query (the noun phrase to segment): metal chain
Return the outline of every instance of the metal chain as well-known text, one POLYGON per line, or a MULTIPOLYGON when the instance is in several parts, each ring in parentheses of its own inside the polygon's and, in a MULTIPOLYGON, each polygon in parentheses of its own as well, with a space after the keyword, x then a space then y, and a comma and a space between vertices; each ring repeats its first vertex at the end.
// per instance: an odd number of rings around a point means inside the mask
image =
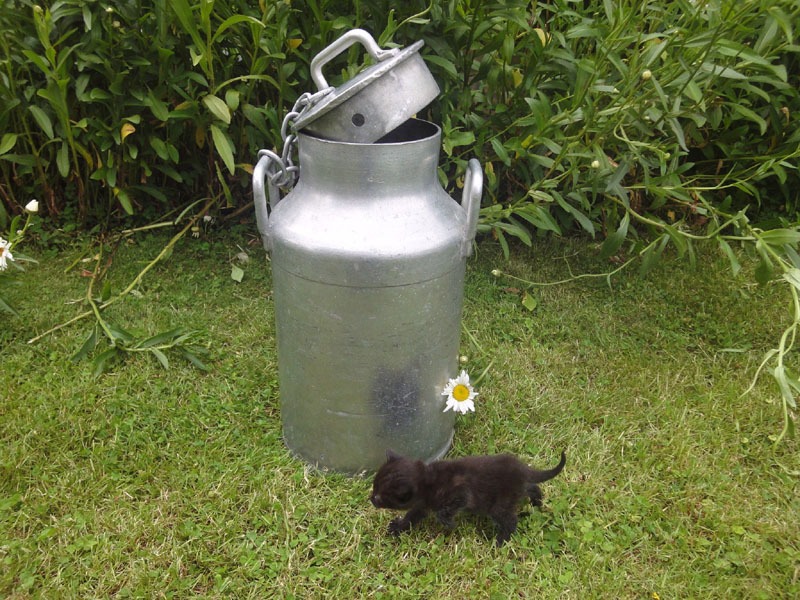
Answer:
POLYGON ((292 155, 297 138, 296 134, 290 133, 293 123, 310 109, 323 97, 335 88, 329 87, 312 94, 307 91, 298 98, 293 107, 284 117, 281 128, 281 136, 284 142, 280 156, 269 150, 261 150, 258 154, 259 158, 266 156, 270 159, 267 169, 270 186, 270 204, 274 204, 277 199, 272 197, 272 190, 279 187, 284 189, 293 187, 297 178, 298 167, 293 164, 292 155))

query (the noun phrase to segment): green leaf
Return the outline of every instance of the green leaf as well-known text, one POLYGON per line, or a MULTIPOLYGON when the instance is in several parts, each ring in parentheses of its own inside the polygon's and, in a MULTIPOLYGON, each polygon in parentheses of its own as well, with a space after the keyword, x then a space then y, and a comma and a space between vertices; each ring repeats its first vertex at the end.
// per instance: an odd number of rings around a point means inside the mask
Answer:
POLYGON ((169 4, 172 8, 185 31, 191 36, 194 43, 197 46, 201 53, 205 53, 205 42, 197 26, 194 14, 187 0, 172 0, 169 4))
POLYGON ((213 124, 210 128, 215 149, 221 158, 231 174, 234 174, 235 168, 235 163, 233 153, 233 147, 226 133, 225 133, 213 124))
POLYGON ((800 290, 800 269, 796 268, 791 268, 781 276, 797 289, 800 290))
POLYGON ((125 343, 129 343, 134 340, 134 336, 122 328, 118 326, 111 322, 107 322, 108 331, 114 342, 119 341, 125 343))
POLYGON ((617 252, 624 242, 627 236, 627 232, 630 221, 629 214, 626 212, 620 223, 618 229, 607 237, 602 246, 599 255, 599 259, 606 259, 611 257, 617 252))
POLYGON ((756 268, 754 273, 756 281, 761 285, 764 285, 772 279, 774 271, 773 265, 769 259, 762 256, 756 268))
POLYGON ((231 124, 231 114, 227 104, 222 99, 210 94, 203 97, 202 101, 211 113, 218 119, 226 124, 231 124))
POLYGON ((158 157, 165 161, 169 161, 169 152, 165 142, 159 138, 154 136, 150 136, 149 141, 150 145, 156 153, 158 157))
POLYGON ((644 252, 639 272, 640 276, 644 276, 646 274, 655 266, 659 263, 665 249, 670 240, 670 236, 668 234, 664 234, 658 239, 649 245, 644 252))
POLYGON ((515 211, 515 214, 523 218, 539 229, 547 231, 551 231, 559 235, 562 233, 559 226, 553 218, 548 209, 542 206, 534 205, 527 205, 520 209, 515 211))
POLYGON ((779 228, 762 232, 758 237, 770 246, 781 248, 784 244, 795 245, 800 241, 800 231, 793 229, 779 228))
POLYGON ((626 206, 628 206, 627 193, 621 182, 630 170, 630 164, 624 159, 619 165, 606 183, 606 192, 617 195, 618 197, 622 199, 626 206))
POLYGON ((509 217, 509 222, 499 222, 495 224, 497 228, 515 237, 528 246, 532 246, 532 241, 529 233, 525 227, 520 223, 516 221, 512 221, 509 217))
POLYGON ((731 103, 732 110, 747 120, 750 120, 758 125, 760 135, 764 135, 767 129, 767 122, 753 111, 750 109, 737 102, 731 103))
POLYGON ((733 250, 726 240, 719 238, 718 240, 720 247, 723 252, 727 257, 730 263, 732 275, 736 276, 740 272, 741 266, 733 250))
POLYGON ((82 15, 86 31, 90 31, 92 28, 92 13, 88 5, 84 5, 82 8, 82 15))
POLYGON ((443 149, 448 156, 452 155, 453 148, 471 144, 475 142, 475 135, 471 132, 465 132, 458 130, 451 130, 445 137, 443 141, 443 149))
POLYGON ((666 232, 678 251, 679 257, 682 257, 687 252, 689 244, 689 240, 676 229, 669 225, 665 224, 664 227, 666 232))
POLYGON ((435 64, 442 68, 451 78, 457 80, 459 76, 458 70, 453 62, 437 55, 427 55, 425 58, 425 62, 435 64))
POLYGON ((510 255, 510 251, 508 243, 502 230, 498 226, 501 224, 496 224, 493 228, 493 232, 500 245, 503 252, 504 258, 508 259, 510 255))
POLYGON ((723 78, 738 80, 746 80, 747 76, 739 72, 732 68, 716 65, 705 61, 701 66, 701 70, 723 78))
POLYGON ((95 358, 92 363, 92 373, 95 378, 100 376, 106 369, 111 360, 117 357, 120 351, 116 348, 112 347, 102 353, 95 358))
POLYGON ((0 155, 5 154, 13 148, 19 136, 15 133, 5 133, 0 140, 0 155))
POLYGON ((222 188, 223 194, 226 199, 226 205, 228 208, 232 208, 235 206, 235 202, 233 196, 227 183, 219 167, 219 163, 215 161, 215 171, 217 174, 218 181, 222 188))
POLYGON ((244 271, 239 267, 233 264, 231 272, 231 278, 235 281, 240 283, 244 276, 244 271))
POLYGON ((506 166, 510 166, 511 162, 509 155, 507 151, 500 140, 496 137, 491 139, 491 144, 499 160, 501 160, 506 166))
POLYGON ((59 173, 63 178, 67 178, 70 170, 69 151, 69 145, 63 141, 56 155, 56 161, 59 173))
POLYGON ((538 300, 532 295, 525 291, 522 296, 521 303, 527 310, 533 312, 538 305, 538 300))
POLYGON ((51 119, 42 109, 34 105, 30 105, 28 108, 37 123, 48 138, 52 140, 54 137, 54 133, 51 119))
POLYGON ((106 278, 103 285, 101 295, 101 302, 106 302, 111 296, 111 285, 110 281, 106 278))
POLYGON ((680 148, 687 152, 688 152, 688 148, 686 142, 683 128, 677 118, 668 118, 666 119, 677 139, 680 148))
POLYGON ((166 103, 155 97, 152 91, 148 91, 147 100, 146 104, 150 107, 151 111, 156 118, 163 122, 168 121, 170 114, 169 108, 166 103))
POLYGON ((231 89, 226 91, 225 96, 225 102, 231 111, 235 111, 238 109, 240 101, 240 94, 237 90, 231 89))
POLYGON ((160 350, 156 348, 151 348, 150 351, 158 360, 164 369, 167 370, 169 369, 169 362, 167 356, 160 350))
POLYGON ((46 75, 51 75, 50 66, 47 59, 37 54, 30 50, 23 50, 22 53, 35 65, 46 75))
POLYGON ((179 348, 180 353, 191 363, 197 368, 204 371, 208 371, 211 369, 201 361, 195 354, 184 348, 179 348))
POLYGON ((247 22, 253 25, 263 28, 264 24, 259 20, 254 17, 245 15, 234 15, 222 22, 212 37, 211 44, 213 46, 219 36, 232 26, 242 22, 247 22))
POLYGON ((777 365, 772 373, 779 386, 782 397, 785 403, 792 408, 796 408, 796 403, 792 389, 783 365, 777 365))
POLYGON ((594 225, 588 217, 581 211, 567 202, 560 193, 554 195, 555 199, 559 206, 573 217, 581 226, 587 232, 594 238, 595 234, 595 229, 594 225))
POLYGON ((784 245, 783 249, 787 257, 793 266, 800 269, 800 255, 792 246, 787 244, 788 245, 784 245))
POLYGON ((155 335, 140 342, 135 346, 138 348, 149 348, 153 346, 160 346, 174 343, 178 339, 186 336, 192 333, 182 328, 176 328, 155 335))
POLYGON ((87 357, 96 347, 98 335, 98 327, 96 324, 91 330, 89 335, 80 348, 71 358, 71 362, 77 362, 87 357))
POLYGON ((117 199, 125 212, 129 215, 134 215, 134 210, 130 198, 126 190, 119 188, 114 188, 114 193, 117 199))
POLYGON ((690 80, 686 85, 684 92, 691 100, 698 104, 702 101, 703 97, 702 91, 698 84, 694 81, 690 80))
POLYGON ((0 295, 0 311, 2 311, 13 315, 18 316, 18 314, 0 295))

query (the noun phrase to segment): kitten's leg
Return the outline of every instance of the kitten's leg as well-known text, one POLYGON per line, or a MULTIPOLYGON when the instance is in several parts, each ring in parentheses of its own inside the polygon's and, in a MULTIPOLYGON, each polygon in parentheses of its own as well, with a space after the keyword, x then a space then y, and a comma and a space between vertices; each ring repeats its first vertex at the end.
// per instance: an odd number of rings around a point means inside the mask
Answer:
POLYGON ((495 524, 497 529, 496 544, 499 548, 509 539, 516 529, 518 520, 515 507, 500 507, 492 510, 490 516, 495 524))
POLYGON ((532 505, 541 508, 542 504, 543 495, 541 490, 538 485, 534 483, 528 489, 528 494, 532 505))
POLYGON ((457 488, 449 493, 446 503, 437 510, 435 514, 438 521, 448 529, 451 530, 455 528, 454 516, 468 505, 468 491, 463 488, 457 488))
POLYGON ((425 518, 427 510, 423 508, 412 508, 402 517, 398 517, 389 522, 388 531, 391 535, 397 536, 406 531, 410 530, 415 525, 425 518))

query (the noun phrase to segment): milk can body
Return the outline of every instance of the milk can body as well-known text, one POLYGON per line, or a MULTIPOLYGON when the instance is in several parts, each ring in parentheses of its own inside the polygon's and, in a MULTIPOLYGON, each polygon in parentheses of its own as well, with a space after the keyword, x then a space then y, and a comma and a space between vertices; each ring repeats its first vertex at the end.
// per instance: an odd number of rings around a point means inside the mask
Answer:
POLYGON ((282 423, 286 445, 297 455, 318 466, 351 473, 374 469, 382 463, 387 449, 427 460, 444 455, 453 435, 453 412, 444 412, 443 386, 456 374, 466 257, 473 241, 482 178, 476 161, 471 161, 461 204, 450 198, 438 182, 437 171, 441 132, 436 125, 412 119, 380 143, 335 142, 302 133, 298 136, 299 179, 293 190, 275 206, 261 232, 271 255, 277 339, 282 423))

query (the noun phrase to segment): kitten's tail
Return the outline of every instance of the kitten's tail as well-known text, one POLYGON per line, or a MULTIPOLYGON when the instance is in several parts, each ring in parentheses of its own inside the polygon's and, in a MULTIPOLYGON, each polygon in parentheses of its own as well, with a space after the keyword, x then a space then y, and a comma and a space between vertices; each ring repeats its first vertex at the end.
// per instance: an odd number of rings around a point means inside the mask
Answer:
POLYGON ((531 483, 540 483, 556 477, 563 469, 566 463, 566 455, 565 451, 562 451, 560 462, 554 467, 552 469, 539 471, 540 470, 531 470, 532 472, 531 483))

